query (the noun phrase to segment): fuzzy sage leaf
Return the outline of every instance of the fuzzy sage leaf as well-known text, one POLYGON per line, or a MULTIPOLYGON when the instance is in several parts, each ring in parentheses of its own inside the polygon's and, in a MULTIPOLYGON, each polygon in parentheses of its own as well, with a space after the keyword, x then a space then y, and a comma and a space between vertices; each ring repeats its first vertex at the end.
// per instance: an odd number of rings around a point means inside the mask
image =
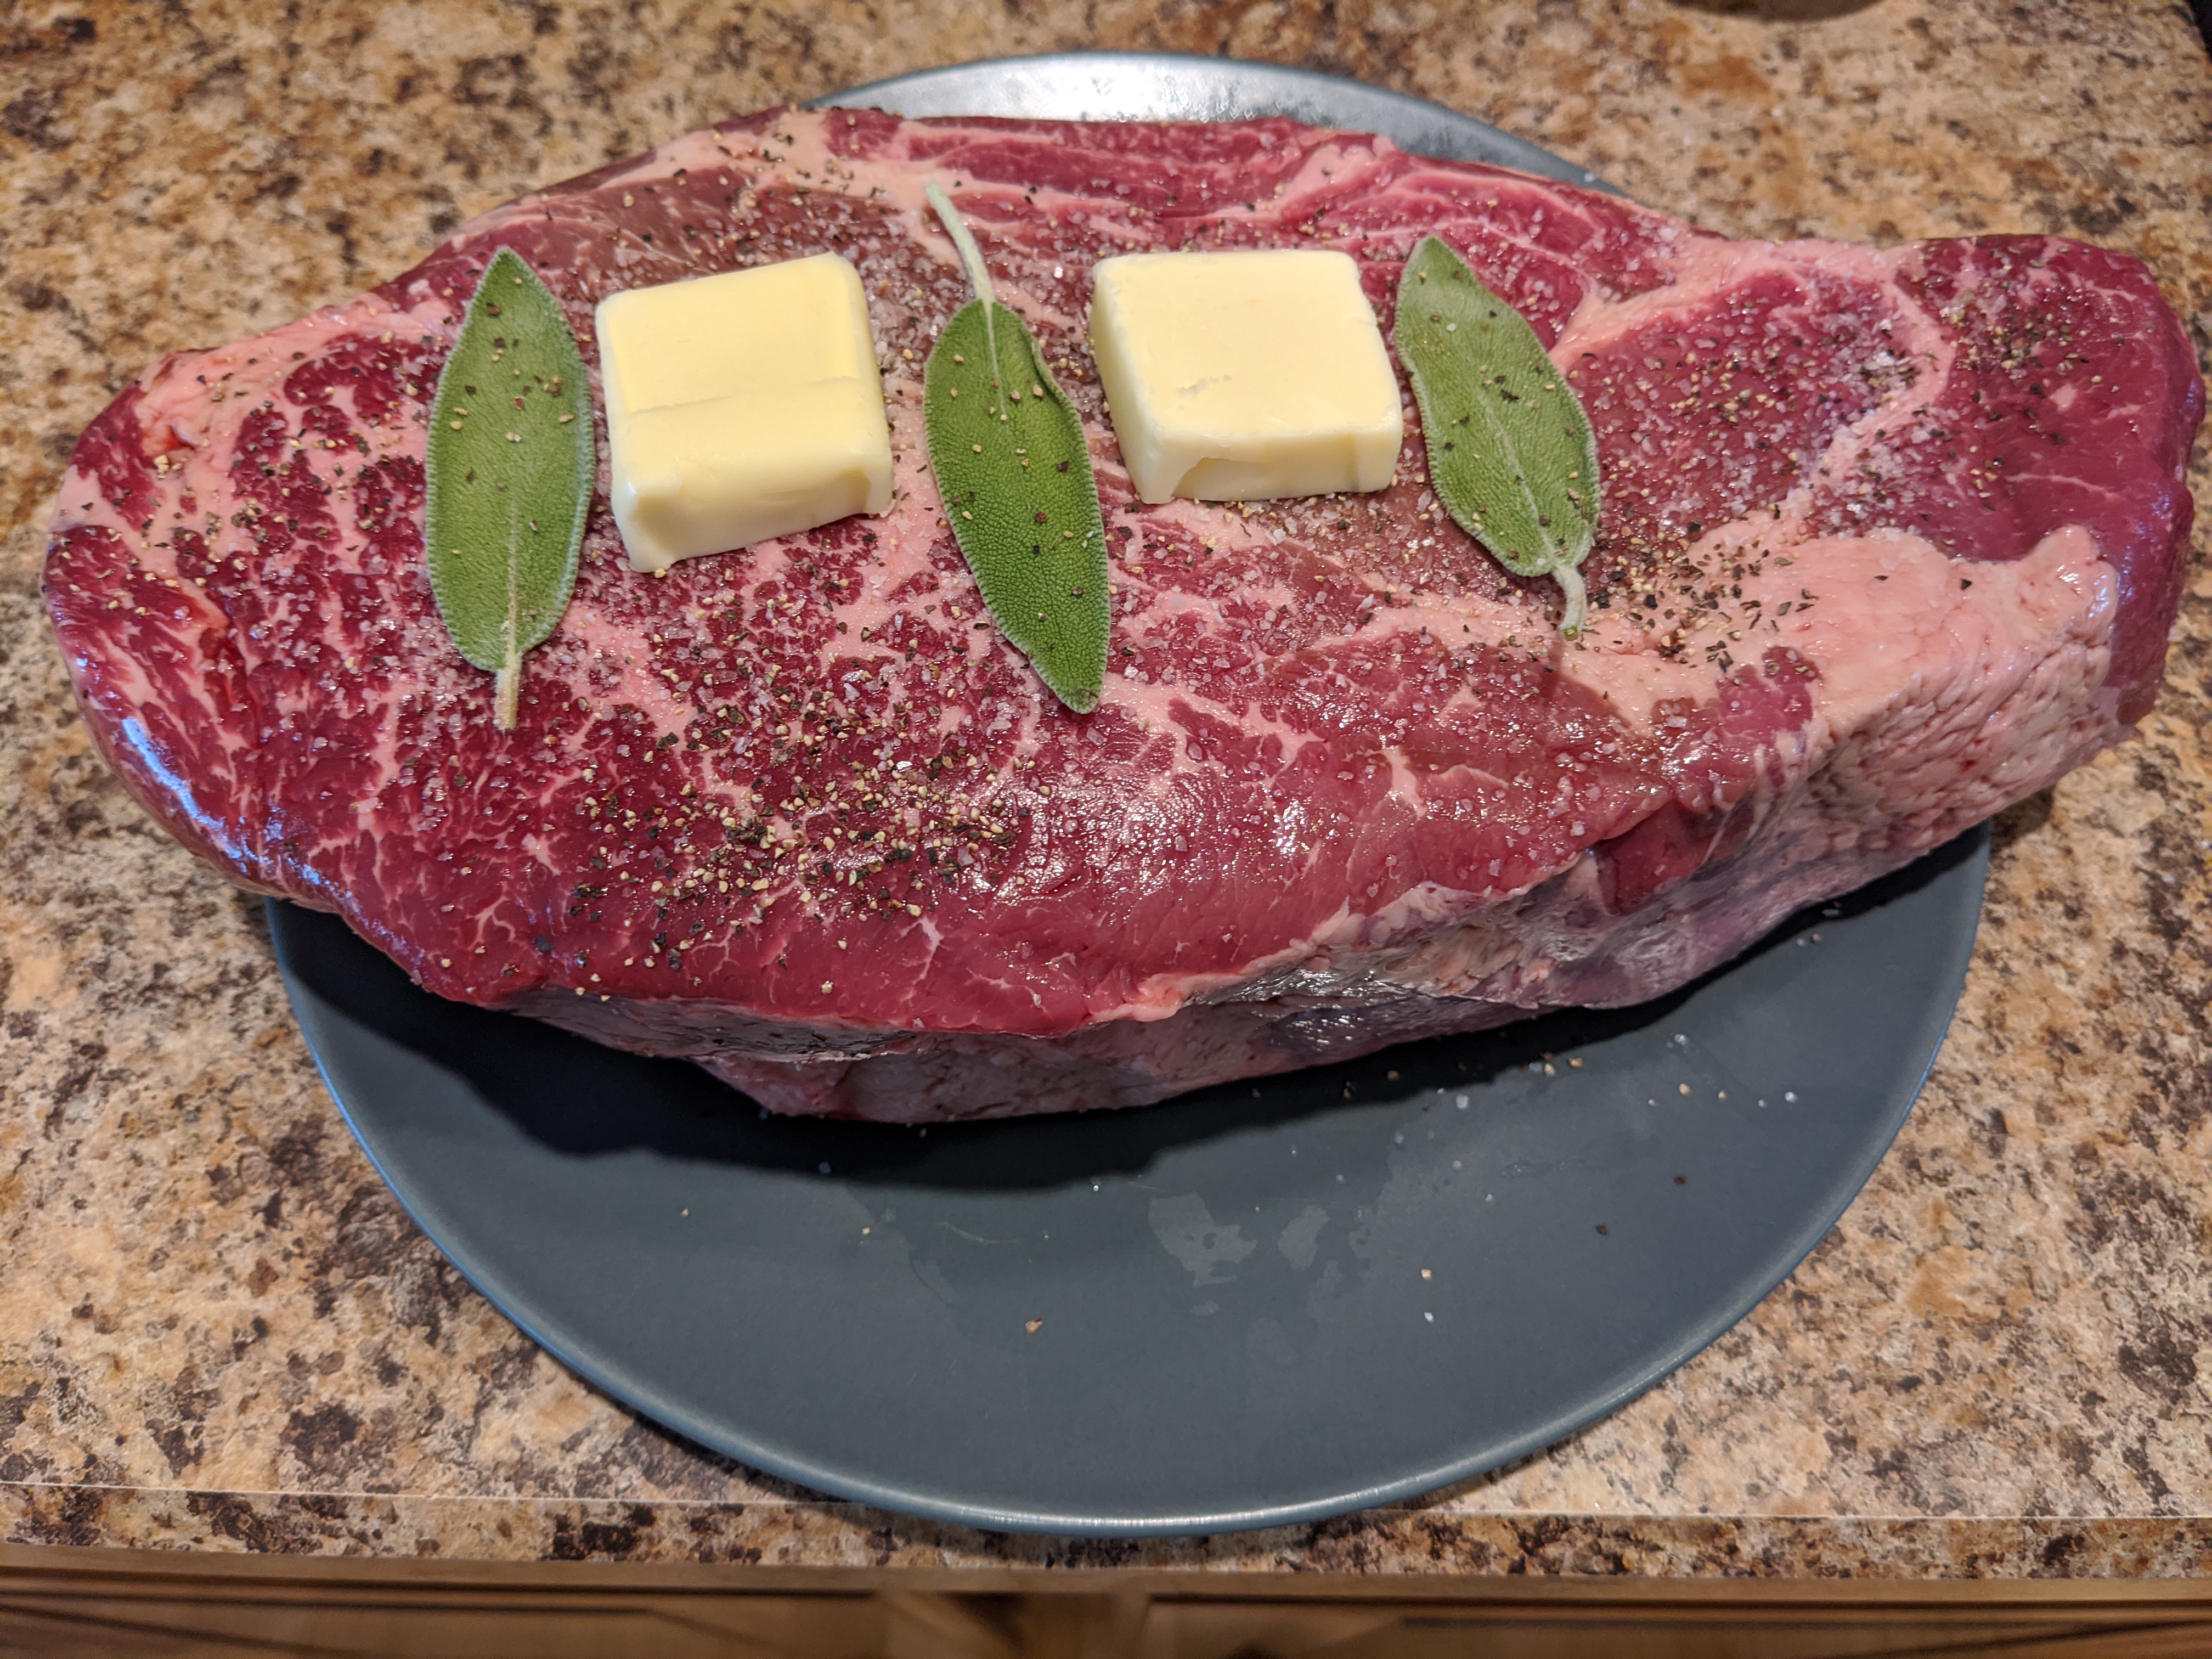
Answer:
POLYGON ((1593 544, 1600 512, 1598 459, 1594 432, 1579 399, 1525 319, 1477 277, 1464 260, 1438 238, 1422 239, 1404 267, 1396 301, 1396 347, 1413 383, 1424 427, 1431 486, 1452 518, 1510 571, 1526 577, 1554 576, 1566 600, 1562 632, 1572 639, 1583 625, 1586 592, 1577 568, 1593 544))
POLYGON ((560 304, 519 255, 502 246, 483 272, 440 377, 432 410, 426 456, 424 546, 432 588, 441 616, 465 659, 495 675, 495 723, 504 731, 515 725, 522 654, 550 635, 569 602, 593 485, 596 461, 587 374, 560 304))
POLYGON ((1102 693, 1110 624, 1104 526, 1080 416, 1046 368, 1035 339, 1016 313, 997 302, 980 252, 951 204, 933 180, 926 191, 960 252, 978 297, 946 324, 925 366, 925 423, 933 473, 956 538, 999 629, 1027 657, 1049 690, 1077 714, 1095 709, 1102 693))

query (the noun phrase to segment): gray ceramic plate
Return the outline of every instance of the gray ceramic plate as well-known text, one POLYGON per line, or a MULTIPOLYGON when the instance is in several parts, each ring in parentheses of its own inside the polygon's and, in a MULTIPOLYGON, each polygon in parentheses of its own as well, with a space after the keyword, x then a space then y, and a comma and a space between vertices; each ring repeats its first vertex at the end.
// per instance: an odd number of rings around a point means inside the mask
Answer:
MULTIPOLYGON (((931 1131, 770 1119, 691 1066, 614 1053, 538 1024, 434 999, 334 918, 272 904, 271 921, 294 1005, 333 1095, 401 1202, 469 1279, 538 1342, 612 1395, 706 1446, 823 1492, 983 1526, 1069 1534, 1191 1533, 1285 1523, 1419 1493, 1534 1451, 1642 1392, 1737 1321, 1819 1241, 1876 1165, 1923 1081, 1964 980, 1987 861, 1980 831, 1896 877, 1787 928, 1735 965, 1668 1000, 1623 1012, 1571 1014, 1137 1110, 931 1131)), ((1247 64, 1114 55, 975 65, 884 83, 840 99, 909 111, 1224 118, 1271 112, 1389 133, 1410 147, 1582 179, 1579 171, 1465 118, 1370 88, 1247 64)))

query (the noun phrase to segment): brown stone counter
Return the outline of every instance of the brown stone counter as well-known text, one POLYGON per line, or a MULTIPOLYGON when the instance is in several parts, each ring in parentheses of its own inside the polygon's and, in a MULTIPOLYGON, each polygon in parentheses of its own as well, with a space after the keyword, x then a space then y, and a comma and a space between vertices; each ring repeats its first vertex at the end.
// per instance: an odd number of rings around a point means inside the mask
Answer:
POLYGON ((726 115, 942 62, 1089 46, 1217 52, 1291 61, 1429 96, 1551 147, 1652 204, 1736 234, 1897 239, 2019 229, 2075 234, 2142 254, 2203 346, 2212 341, 2212 68, 2183 8, 2165 0, 2075 5, 1583 0, 1482 7, 1432 0, 1041 0, 1032 4, 485 5, 30 0, 0 15, 0 1540, 520 1562, 585 1556, 812 1565, 1436 1574, 2051 1576, 2201 1573, 2212 1566, 2212 585, 2199 553, 2160 703, 2137 740, 2002 818, 1972 976, 1935 1077, 1892 1153, 1832 1235, 1753 1316, 1657 1389, 1538 1458, 1425 1499, 1335 1522, 1208 1540, 1090 1546, 976 1534, 822 1501, 672 1438, 584 1386, 478 1297, 411 1226, 345 1131, 289 1014, 259 912, 155 830, 92 755, 36 596, 46 514, 75 433, 150 358, 264 327, 406 268, 444 229, 501 199, 726 115))

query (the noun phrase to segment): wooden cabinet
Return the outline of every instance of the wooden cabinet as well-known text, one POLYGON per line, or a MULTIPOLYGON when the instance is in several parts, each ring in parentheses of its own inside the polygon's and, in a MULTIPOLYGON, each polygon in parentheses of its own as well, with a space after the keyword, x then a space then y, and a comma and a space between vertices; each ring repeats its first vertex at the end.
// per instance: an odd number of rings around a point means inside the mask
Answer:
POLYGON ((1372 1581, 1315 1577, 1246 1585, 1191 1574, 1076 1575, 1015 1571, 927 1575, 761 1569, 483 1565, 204 1556, 21 1547, 0 1548, 0 1655, 211 1659, 277 1655, 386 1659, 1875 1659, 1938 1654, 1952 1659, 2173 1659, 2212 1654, 2212 1586, 2192 1583, 2126 1583, 1540 1580, 1372 1581))

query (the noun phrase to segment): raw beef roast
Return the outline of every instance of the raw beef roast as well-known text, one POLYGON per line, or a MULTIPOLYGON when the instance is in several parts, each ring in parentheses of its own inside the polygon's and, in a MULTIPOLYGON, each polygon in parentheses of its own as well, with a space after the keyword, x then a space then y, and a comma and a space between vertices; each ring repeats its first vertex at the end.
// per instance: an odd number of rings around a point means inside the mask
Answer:
POLYGON ((1741 950, 1796 908, 1864 883, 2047 784, 2123 737, 2154 697, 2187 552, 2183 467, 2203 397, 2185 336, 2136 260, 2057 238, 2008 236, 1895 247, 1731 242, 1616 199, 1297 125, 1090 125, 776 111, 731 123, 488 214, 386 287, 237 345, 169 356, 122 394, 80 440, 55 518, 45 588, 87 720, 110 762, 172 832, 239 884, 336 910, 439 994, 532 1014, 625 1048, 692 1058, 776 1109, 916 1121, 1127 1103, 1574 1004, 1626 1004, 1668 990, 1741 950), (489 678, 463 662, 434 611, 420 538, 426 404, 475 279, 499 246, 514 247, 560 295, 588 355, 592 305, 610 291, 831 249, 854 259, 869 292, 899 457, 893 511, 641 576, 629 568, 600 488, 573 607, 526 665, 519 729, 494 729, 489 678), (1142 248, 1330 247, 1356 257, 1386 330, 1401 258, 1433 231, 1528 316, 1589 407, 1604 463, 1602 534, 1587 566, 1593 627, 1565 642, 1553 583, 1511 579, 1437 506, 1412 405, 1396 483, 1380 495, 1225 506, 1134 501, 1097 391, 1083 326, 1093 260, 1142 248), (969 290, 921 191, 943 179, 1087 420, 1115 564, 1111 671, 1096 714, 1071 715, 988 623, 926 467, 921 360, 969 290))

